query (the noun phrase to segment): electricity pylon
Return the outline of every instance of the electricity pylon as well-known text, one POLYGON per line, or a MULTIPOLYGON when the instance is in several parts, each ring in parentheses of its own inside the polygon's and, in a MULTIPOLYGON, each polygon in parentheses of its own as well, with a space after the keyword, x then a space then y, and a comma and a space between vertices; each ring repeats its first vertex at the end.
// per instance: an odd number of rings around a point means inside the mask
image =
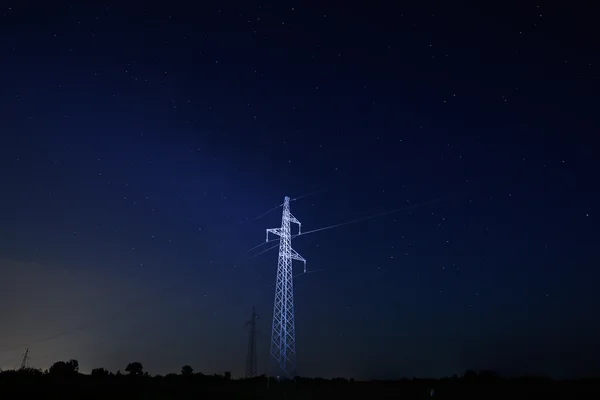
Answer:
POLYGON ((25 353, 24 354, 20 368, 22 370, 28 368, 29 350, 29 348, 27 348, 25 353))
POLYGON ((269 242, 269 233, 279 236, 280 240, 273 316, 270 354, 277 362, 279 367, 288 378, 295 376, 296 360, 295 331, 294 313, 293 282, 292 260, 303 261, 306 273, 306 260, 291 248, 291 234, 290 223, 297 223, 301 234, 301 224, 290 212, 290 198, 286 196, 284 200, 281 227, 266 230, 266 241, 269 242))
POLYGON ((256 343, 256 321, 258 317, 254 306, 253 308, 251 320, 247 321, 246 326, 250 325, 247 357, 246 360, 246 367, 245 378, 254 378, 257 373, 256 343))

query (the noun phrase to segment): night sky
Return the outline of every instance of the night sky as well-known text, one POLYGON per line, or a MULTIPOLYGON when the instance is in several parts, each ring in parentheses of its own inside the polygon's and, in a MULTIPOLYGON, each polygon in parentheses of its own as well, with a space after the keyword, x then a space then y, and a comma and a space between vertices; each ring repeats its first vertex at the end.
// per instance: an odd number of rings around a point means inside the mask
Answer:
POLYGON ((461 374, 468 369, 492 369, 504 374, 542 374, 565 377, 600 374, 598 270, 598 157, 599 61, 594 12, 569 4, 554 8, 541 2, 358 2, 272 2, 29 2, 19 0, 0 4, 0 368, 15 368, 29 346, 32 367, 46 368, 58 360, 78 359, 83 373, 99 366, 115 371, 139 360, 152 375, 178 371, 185 363, 202 372, 244 374, 248 320, 255 304, 259 318, 258 362, 261 373, 267 366, 277 249, 252 257, 272 244, 247 251, 265 240, 265 229, 281 225, 281 208, 255 219, 292 196, 291 211, 308 231, 396 210, 390 213, 295 238, 292 246, 308 260, 309 274, 295 278, 298 373, 305 376, 372 378, 425 377, 461 374))

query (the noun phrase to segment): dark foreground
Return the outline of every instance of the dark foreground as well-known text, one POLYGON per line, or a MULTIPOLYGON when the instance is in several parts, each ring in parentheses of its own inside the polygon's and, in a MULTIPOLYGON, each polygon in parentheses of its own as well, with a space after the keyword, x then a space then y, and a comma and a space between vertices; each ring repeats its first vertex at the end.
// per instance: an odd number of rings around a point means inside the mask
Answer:
POLYGON ((278 381, 264 377, 245 380, 232 380, 228 376, 193 374, 173 374, 165 376, 131 375, 113 374, 103 371, 88 375, 76 373, 66 374, 49 373, 36 370, 6 371, 0 373, 0 399, 33 398, 75 398, 96 399, 117 398, 140 399, 348 399, 381 399, 398 398, 410 400, 415 399, 503 399, 566 399, 570 400, 600 398, 600 380, 557 381, 541 378, 506 379, 478 376, 432 380, 413 379, 409 380, 357 382, 340 379, 331 380, 298 378, 292 381, 278 381))

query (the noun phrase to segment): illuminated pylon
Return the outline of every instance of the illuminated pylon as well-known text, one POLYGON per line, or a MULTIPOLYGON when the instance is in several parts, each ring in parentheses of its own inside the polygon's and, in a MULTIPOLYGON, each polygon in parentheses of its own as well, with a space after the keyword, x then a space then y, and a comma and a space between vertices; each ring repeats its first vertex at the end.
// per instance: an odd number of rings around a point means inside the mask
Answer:
POLYGON ((248 348, 246 362, 246 369, 245 378, 255 378, 257 371, 256 344, 256 321, 258 316, 253 306, 253 310, 251 320, 246 322, 246 325, 250 325, 249 336, 248 348))
POLYGON ((267 229, 265 240, 269 241, 269 232, 280 237, 278 264, 276 279, 270 353, 277 362, 279 367, 287 377, 295 376, 296 359, 293 281, 292 260, 302 261, 306 272, 306 260, 291 248, 291 234, 290 223, 297 223, 301 234, 301 224, 290 212, 290 197, 284 197, 282 220, 280 228, 267 229))

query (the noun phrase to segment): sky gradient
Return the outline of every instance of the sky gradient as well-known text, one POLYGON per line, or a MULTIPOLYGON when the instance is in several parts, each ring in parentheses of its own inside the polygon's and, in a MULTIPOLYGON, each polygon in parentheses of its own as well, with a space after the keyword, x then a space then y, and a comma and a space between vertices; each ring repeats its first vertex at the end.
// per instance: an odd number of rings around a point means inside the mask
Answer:
POLYGON ((410 206, 416 207, 295 238, 293 245, 315 272, 295 280, 298 374, 305 376, 372 378, 422 377, 461 374, 467 369, 493 369, 505 374, 542 374, 564 377, 600 374, 598 269, 598 157, 593 143, 598 131, 598 51, 592 39, 598 32, 589 10, 551 7, 528 1, 490 5, 422 1, 415 5, 382 6, 350 1, 341 9, 321 2, 196 4, 130 1, 81 6, 60 1, 34 7, 24 1, 0 8, 0 276, 0 368, 15 368, 29 346, 32 366, 46 369, 55 361, 76 358, 83 373, 97 367, 123 371, 128 362, 140 361, 151 374, 177 372, 185 363, 202 372, 243 374, 247 341, 246 323, 255 304, 259 316, 258 371, 266 370, 277 258, 276 249, 254 257, 246 251, 264 241, 265 229, 280 226, 281 208, 256 219, 284 199, 317 192, 291 203, 291 210, 307 231, 410 206))

